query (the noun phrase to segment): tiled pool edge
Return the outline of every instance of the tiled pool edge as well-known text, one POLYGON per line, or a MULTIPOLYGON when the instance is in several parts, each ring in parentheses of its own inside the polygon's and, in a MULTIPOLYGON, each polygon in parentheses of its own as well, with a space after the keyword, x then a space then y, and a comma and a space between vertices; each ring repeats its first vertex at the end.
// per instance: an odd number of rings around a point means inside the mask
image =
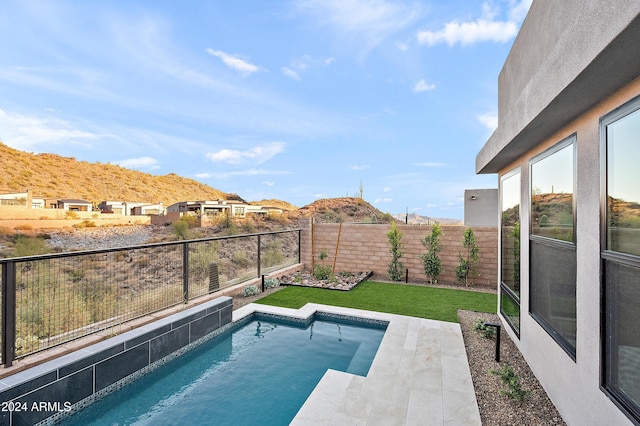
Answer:
POLYGON ((372 320, 388 322, 386 332, 367 376, 363 377, 332 370, 328 370, 290 424, 306 426, 336 424, 390 425, 455 425, 481 426, 481 420, 476 398, 461 330, 459 324, 377 312, 315 304, 308 304, 297 310, 256 304, 251 304, 233 312, 234 322, 248 316, 259 314, 283 315, 304 319, 318 313, 350 316, 372 320))
POLYGON ((123 385, 122 379, 132 380, 188 350, 193 346, 218 334, 232 326, 232 298, 223 296, 117 336, 0 380, 0 401, 13 401, 12 405, 7 405, 0 413, 0 424, 29 425, 53 421, 71 409, 75 411, 95 399, 123 385), (52 403, 47 406, 40 403, 52 403))

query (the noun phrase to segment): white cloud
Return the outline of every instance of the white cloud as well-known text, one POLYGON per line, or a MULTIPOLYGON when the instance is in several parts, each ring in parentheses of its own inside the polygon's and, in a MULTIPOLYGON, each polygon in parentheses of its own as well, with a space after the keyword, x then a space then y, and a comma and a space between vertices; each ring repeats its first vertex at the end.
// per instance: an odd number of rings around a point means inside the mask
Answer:
POLYGON ((498 115, 495 113, 486 113, 478 116, 477 115, 477 120, 481 123, 491 131, 493 132, 498 126, 498 115))
POLYGON ((230 68, 239 72, 245 76, 260 71, 259 67, 244 60, 239 57, 226 53, 222 51, 214 50, 208 47, 207 52, 210 54, 217 57, 222 60, 222 62, 230 68))
POLYGON ((209 173, 208 172, 204 173, 197 174, 196 177, 201 178, 213 178, 224 179, 232 177, 241 176, 250 176, 273 175, 289 175, 293 172, 286 171, 282 171, 259 169, 249 169, 247 170, 237 171, 231 172, 209 173))
POLYGON ((422 79, 416 83, 412 88, 412 89, 415 93, 419 93, 421 92, 434 90, 437 86, 434 84, 429 84, 423 79, 422 79))
POLYGON ((160 168, 157 160, 151 157, 141 157, 139 158, 133 158, 114 162, 114 164, 120 165, 120 166, 125 168, 140 169, 152 169, 152 170, 160 168))
POLYGON ((522 22, 526 16, 531 5, 533 0, 522 0, 519 2, 515 2, 511 0, 512 6, 509 13, 510 19, 516 22, 522 22))
POLYGON ((272 181, 263 181, 262 184, 266 186, 272 187, 276 184, 272 181))
POLYGON ((477 42, 491 41, 504 43, 514 37, 517 33, 518 29, 515 23, 511 22, 496 22, 480 19, 473 22, 450 22, 446 24, 444 29, 435 32, 429 31, 422 31, 418 33, 417 37, 419 44, 426 44, 430 46, 444 42, 451 46, 458 44, 465 46, 473 44, 477 42))
POLYGON ((285 144, 281 142, 274 142, 264 146, 257 146, 244 151, 228 149, 223 149, 214 153, 207 153, 206 156, 214 162, 225 162, 231 164, 241 164, 249 161, 256 164, 260 164, 272 158, 284 150, 285 144))
POLYGON ((350 170, 359 171, 365 170, 371 167, 368 165, 353 165, 349 167, 350 170))
POLYGON ((395 45, 398 49, 404 52, 406 52, 407 51, 409 47, 407 43, 401 42, 396 42, 395 45))
POLYGON ((484 3, 481 17, 473 21, 464 21, 454 20, 445 24, 441 30, 435 31, 425 30, 417 33, 417 42, 431 46, 442 43, 452 46, 458 44, 466 46, 481 42, 495 42, 504 43, 516 36, 518 29, 530 6, 532 0, 523 0, 519 2, 509 0, 508 19, 502 20, 497 19, 501 11, 492 3, 484 3))
POLYGON ((284 75, 293 79, 300 81, 301 79, 298 73, 294 70, 290 68, 286 67, 282 67, 281 70, 284 75))
POLYGON ((420 163, 414 163, 415 166, 424 167, 446 167, 447 165, 446 163, 434 162, 424 162, 420 163))
POLYGON ((389 37, 411 25, 421 14, 421 7, 418 3, 406 4, 382 0, 299 0, 295 2, 297 10, 312 16, 320 25, 330 28, 338 38, 341 44, 347 44, 360 50, 361 54, 366 54, 389 37))
POLYGON ((388 187, 383 188, 383 192, 389 192, 393 189, 392 188, 387 186, 388 187))
POLYGON ((79 143, 99 139, 101 135, 79 129, 73 124, 65 120, 56 118, 29 116, 5 112, 4 110, 0 109, 0 140, 10 146, 21 150, 38 151, 37 146, 42 144, 61 143, 79 143))

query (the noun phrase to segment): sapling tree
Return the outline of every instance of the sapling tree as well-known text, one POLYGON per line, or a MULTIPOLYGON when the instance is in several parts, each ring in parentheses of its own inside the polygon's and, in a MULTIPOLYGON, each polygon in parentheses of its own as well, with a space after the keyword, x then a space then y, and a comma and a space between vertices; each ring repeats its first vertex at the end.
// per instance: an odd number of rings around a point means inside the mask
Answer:
POLYGON ((403 276, 404 266, 400 260, 403 255, 401 239, 403 235, 398 228, 395 221, 391 221, 391 230, 387 234, 388 240, 390 247, 390 252, 392 256, 392 259, 389 265, 388 272, 389 278, 393 281, 401 281, 403 276))
POLYGON ((476 242, 475 234, 472 228, 468 227, 465 229, 463 241, 464 253, 458 252, 459 264, 456 268, 456 274, 458 281, 465 283, 465 287, 469 285, 469 276, 477 274, 475 270, 475 265, 477 264, 478 258, 479 247, 476 242))
POLYGON ((438 253, 442 250, 442 244, 439 238, 443 235, 440 223, 436 221, 432 227, 431 232, 431 236, 428 235, 420 241, 427 250, 426 254, 420 256, 423 262, 424 272, 430 283, 437 283, 437 279, 442 271, 442 263, 438 253))

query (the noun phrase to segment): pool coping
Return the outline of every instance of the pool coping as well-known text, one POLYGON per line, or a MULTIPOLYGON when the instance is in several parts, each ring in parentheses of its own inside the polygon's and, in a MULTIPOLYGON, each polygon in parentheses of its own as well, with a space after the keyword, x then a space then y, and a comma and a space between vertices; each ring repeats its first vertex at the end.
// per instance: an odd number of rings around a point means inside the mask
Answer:
POLYGON ((378 312, 309 303, 297 310, 253 303, 234 311, 231 318, 234 323, 254 314, 266 314, 291 317, 304 321, 318 313, 360 318, 372 321, 388 323, 386 331, 368 374, 364 377, 329 369, 309 396, 292 421, 291 425, 334 425, 338 424, 395 425, 482 425, 461 330, 459 324, 378 312))

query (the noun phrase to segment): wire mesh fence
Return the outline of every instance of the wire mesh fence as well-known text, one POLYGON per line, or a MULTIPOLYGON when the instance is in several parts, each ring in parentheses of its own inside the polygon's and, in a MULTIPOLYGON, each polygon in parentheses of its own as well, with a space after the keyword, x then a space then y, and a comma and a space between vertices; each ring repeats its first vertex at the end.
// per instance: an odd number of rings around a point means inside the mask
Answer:
POLYGON ((108 250, 100 250, 6 259, 1 259, 2 271, 1 292, 2 300, 0 344, 2 348, 2 363, 9 366, 13 360, 101 331, 114 327, 131 320, 226 288, 295 263, 299 262, 299 230, 265 233, 146 245, 108 250))

